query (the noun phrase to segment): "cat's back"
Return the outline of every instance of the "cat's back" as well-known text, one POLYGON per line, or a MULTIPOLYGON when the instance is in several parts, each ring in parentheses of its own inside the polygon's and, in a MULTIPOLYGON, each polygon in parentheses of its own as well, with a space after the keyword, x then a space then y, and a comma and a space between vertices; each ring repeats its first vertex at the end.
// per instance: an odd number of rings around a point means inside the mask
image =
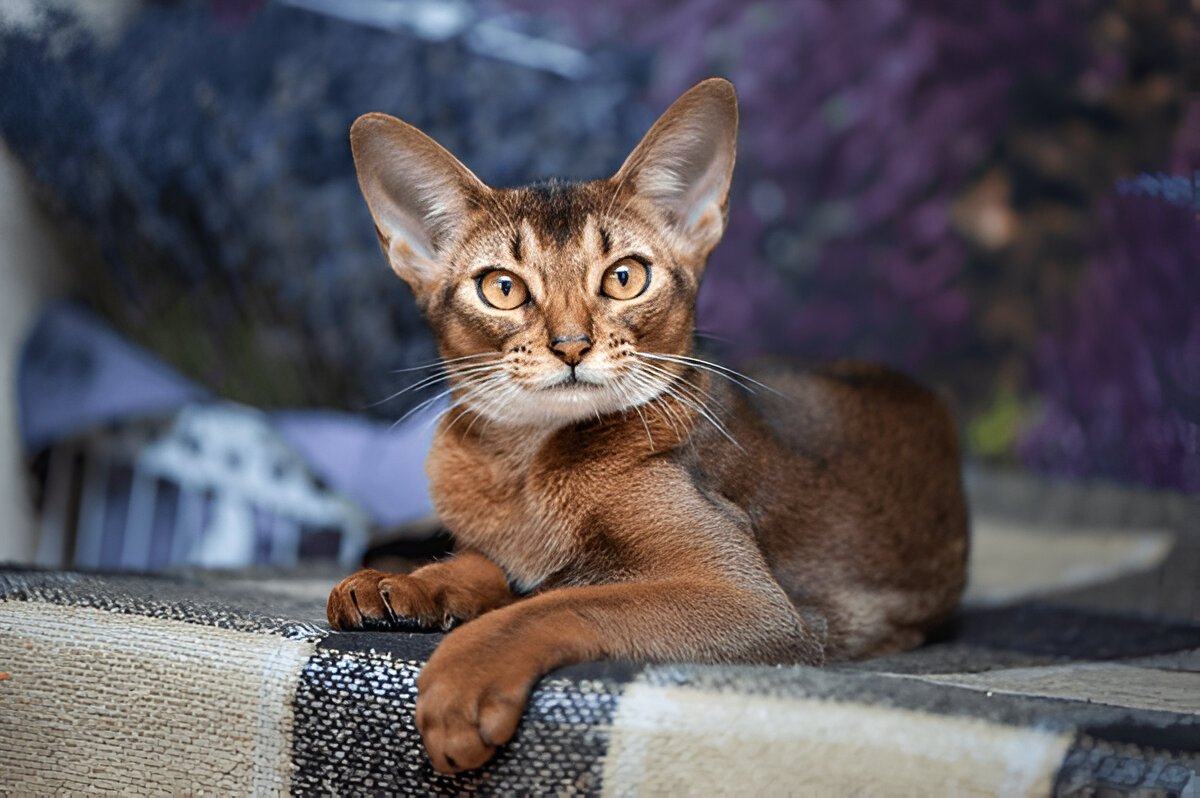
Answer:
POLYGON ((722 493, 737 492, 747 503, 765 506, 764 517, 807 510, 826 512, 839 507, 886 516, 896 507, 907 518, 922 514, 920 507, 965 517, 957 427, 950 409, 937 395, 902 373, 878 364, 844 361, 807 367, 778 359, 749 364, 740 385, 724 380, 713 385, 730 439, 701 426, 696 466, 711 477, 722 493))
POLYGON ((779 359, 751 364, 746 373, 764 386, 748 399, 758 415, 780 439, 807 452, 819 447, 825 457, 862 456, 878 451, 891 463, 909 448, 942 455, 958 462, 957 432, 951 411, 936 394, 901 372, 879 364, 856 361, 841 361, 817 365, 801 365, 779 359))

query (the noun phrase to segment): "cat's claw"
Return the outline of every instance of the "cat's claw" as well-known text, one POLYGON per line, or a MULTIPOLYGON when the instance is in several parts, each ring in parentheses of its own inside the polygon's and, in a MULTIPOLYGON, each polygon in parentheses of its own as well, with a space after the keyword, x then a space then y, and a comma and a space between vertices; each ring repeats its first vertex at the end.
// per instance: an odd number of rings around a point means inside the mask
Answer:
POLYGON ((332 590, 327 605, 327 616, 330 624, 337 630, 375 630, 398 631, 447 630, 476 614, 471 597, 462 595, 457 591, 408 575, 387 573, 366 569, 347 577, 332 590))

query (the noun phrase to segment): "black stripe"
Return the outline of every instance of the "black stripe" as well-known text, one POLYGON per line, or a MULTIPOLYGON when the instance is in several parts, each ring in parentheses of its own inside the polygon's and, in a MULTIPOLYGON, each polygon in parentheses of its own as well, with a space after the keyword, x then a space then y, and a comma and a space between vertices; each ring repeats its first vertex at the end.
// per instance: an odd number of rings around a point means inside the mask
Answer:
POLYGON ((519 231, 514 230, 511 242, 511 251, 513 259, 518 263, 522 262, 522 237, 519 231))
POLYGON ((610 731, 625 683, 636 675, 636 671, 611 662, 592 672, 571 668, 558 671, 537 687, 515 740, 505 746, 485 770, 454 777, 441 775, 431 768, 415 723, 416 679, 423 663, 443 636, 439 634, 343 633, 328 636, 303 668, 293 701, 292 795, 342 793, 428 796, 459 794, 483 783, 488 794, 600 794, 610 731))

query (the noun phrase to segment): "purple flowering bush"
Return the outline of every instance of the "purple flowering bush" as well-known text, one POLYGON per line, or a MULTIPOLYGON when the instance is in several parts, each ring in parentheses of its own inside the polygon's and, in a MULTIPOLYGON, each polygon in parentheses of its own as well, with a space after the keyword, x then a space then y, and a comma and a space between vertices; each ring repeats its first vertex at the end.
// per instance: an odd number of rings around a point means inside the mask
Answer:
MULTIPOLYGON (((737 4, 710 0, 664 3, 620 1, 603 5, 524 3, 526 9, 565 16, 581 36, 596 42, 622 37, 656 52, 651 92, 660 107, 697 79, 713 73, 729 76, 738 88, 743 119, 737 194, 729 237, 716 254, 700 312, 706 325, 741 340, 748 350, 771 349, 820 356, 868 355, 922 371, 980 348, 971 328, 987 315, 988 292, 972 290, 991 251, 1012 242, 1015 193, 1029 189, 1033 178, 1005 173, 998 188, 984 187, 982 201, 955 212, 992 165, 1025 159, 1022 149, 1035 149, 1040 129, 1074 117, 1082 106, 1099 104, 1127 75, 1121 53, 1099 52, 1087 24, 1101 3, 1039 4, 872 1, 851 6, 831 0, 737 4)), ((1118 169, 1084 169, 1082 194, 1105 190, 1118 169)), ((1117 151, 1111 160, 1124 167, 1129 153, 1117 151)), ((1000 339, 1012 332, 982 330, 1000 339)))
POLYGON ((729 231, 713 259, 701 299, 700 324, 735 340, 742 354, 768 350, 817 357, 867 356, 900 365, 951 391, 967 424, 967 439, 976 454, 1078 476, 1113 477, 1195 490, 1195 429, 1185 410, 1197 386, 1184 363, 1197 363, 1194 293, 1179 283, 1198 256, 1187 213, 1155 201, 1112 200, 1115 182, 1147 170, 1180 169, 1187 156, 1172 143, 1185 109, 1184 60, 1196 37, 1187 3, 1141 4, 1088 1, 1037 3, 876 0, 852 4, 823 0, 737 4, 708 0, 553 5, 525 0, 523 9, 560 16, 583 42, 625 41, 654 53, 649 94, 659 107, 706 74, 724 74, 737 85, 742 113, 739 165, 729 231), (1098 294, 1137 305, 1126 322, 1110 323, 1119 307, 1098 303, 1098 294), (1144 360, 1153 352, 1170 353, 1158 366, 1144 360))
POLYGON ((1138 196, 1109 198, 1099 209, 1096 240, 1083 283, 1037 347, 1034 388, 1044 405, 1038 418, 1024 433, 1018 445, 1022 461, 1037 468, 1078 477, 1101 477, 1200 492, 1200 222, 1195 208, 1138 196))
POLYGON ((728 342, 726 356, 870 357, 899 365, 943 389, 955 401, 974 455, 1081 476, 1105 476, 1196 490, 1197 253, 1194 220, 1178 201, 1200 161, 1200 103, 1187 106, 1186 59, 1200 48, 1191 0, 1064 0, 1054 3, 966 0, 614 0, 605 4, 510 0, 456 5, 466 28, 434 32, 359 23, 336 2, 324 14, 260 0, 181 0, 141 5, 112 44, 62 36, 67 19, 38 31, 0 30, 0 134, 59 212, 87 230, 99 256, 78 267, 77 281, 90 304, 124 332, 223 396, 262 406, 334 406, 395 418, 425 396, 414 391, 380 403, 404 384, 391 370, 429 360, 433 348, 413 302, 384 266, 350 164, 345 130, 361 111, 388 110, 425 129, 495 185, 609 175, 660 111, 692 82, 717 73, 739 88, 742 128, 730 223, 700 295, 700 326, 728 342))

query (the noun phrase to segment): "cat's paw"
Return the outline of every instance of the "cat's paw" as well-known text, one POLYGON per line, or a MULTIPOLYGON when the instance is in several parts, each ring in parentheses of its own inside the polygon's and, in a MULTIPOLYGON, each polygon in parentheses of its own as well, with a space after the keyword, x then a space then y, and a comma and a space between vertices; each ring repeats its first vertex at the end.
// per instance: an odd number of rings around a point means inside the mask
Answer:
POLYGON ((337 630, 446 630, 480 613, 480 603, 469 590, 408 575, 387 573, 366 569, 345 578, 331 591, 327 605, 327 617, 331 625, 337 630))
POLYGON ((491 759, 497 747, 509 741, 514 735, 527 702, 531 686, 538 676, 537 666, 532 658, 513 648, 513 641, 478 641, 468 625, 448 636, 423 668, 419 677, 416 722, 431 763, 438 772, 453 774, 479 767, 491 759))

